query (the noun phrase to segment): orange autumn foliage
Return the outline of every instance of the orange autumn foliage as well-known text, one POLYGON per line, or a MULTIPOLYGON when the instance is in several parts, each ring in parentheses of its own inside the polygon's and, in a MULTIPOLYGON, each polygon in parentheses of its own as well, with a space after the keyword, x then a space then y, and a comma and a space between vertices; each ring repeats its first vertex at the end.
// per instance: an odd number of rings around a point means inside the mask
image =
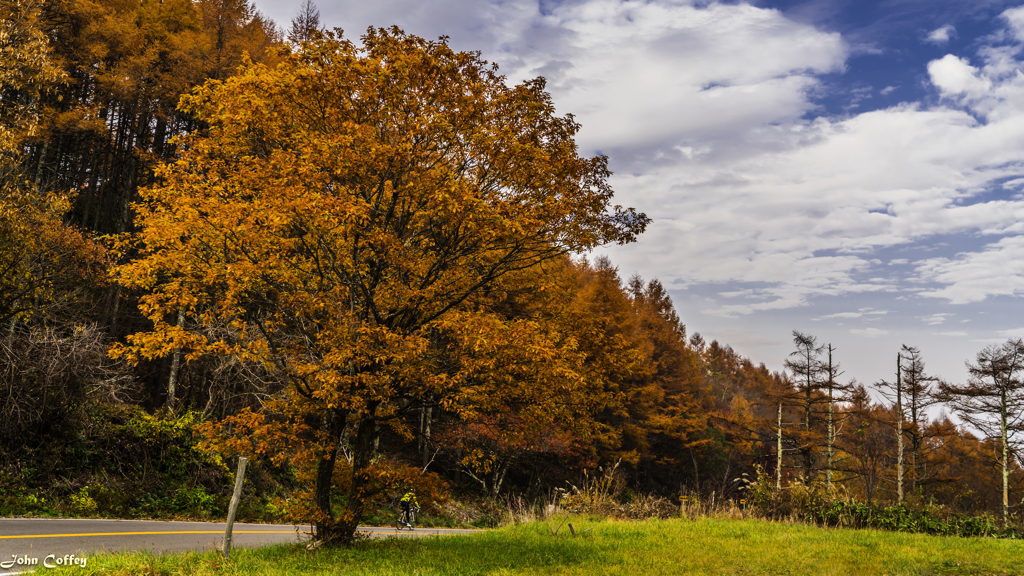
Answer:
POLYGON ((313 495, 319 539, 348 539, 380 486, 372 458, 382 424, 404 433, 403 417, 430 401, 455 414, 469 414, 490 402, 494 391, 538 366, 526 384, 561 391, 552 398, 585 393, 589 381, 580 374, 572 345, 530 318, 515 318, 493 312, 509 295, 545 291, 550 278, 526 271, 566 254, 609 242, 630 242, 646 227, 646 216, 612 206, 605 157, 580 158, 573 138, 579 127, 570 117, 558 117, 540 79, 512 87, 476 54, 453 52, 444 41, 430 42, 400 32, 370 29, 360 46, 329 34, 317 38, 276 68, 248 63, 232 78, 207 83, 182 101, 182 107, 210 127, 181 141, 182 157, 157 171, 164 184, 145 191, 137 209, 139 257, 116 271, 120 283, 148 291, 139 305, 155 326, 113 351, 130 359, 158 357, 180 348, 189 360, 210 354, 227 354, 264 363, 292 384, 283 401, 297 412, 277 421, 286 427, 303 421, 315 436, 313 495), (338 447, 352 451, 348 509, 336 518, 329 506, 338 447), (172 320, 181 309, 188 320, 182 326, 172 320))

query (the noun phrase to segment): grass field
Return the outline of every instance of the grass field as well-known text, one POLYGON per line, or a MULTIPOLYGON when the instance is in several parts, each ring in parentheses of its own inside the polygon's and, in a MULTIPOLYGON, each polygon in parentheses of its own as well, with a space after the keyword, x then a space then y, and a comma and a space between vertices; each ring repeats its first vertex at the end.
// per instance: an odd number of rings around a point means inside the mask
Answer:
POLYGON ((329 575, 459 575, 608 574, 638 576, 650 574, 939 575, 1024 575, 1024 541, 942 537, 863 530, 827 529, 750 520, 676 519, 631 522, 572 518, 576 531, 591 530, 575 538, 559 520, 515 526, 475 535, 365 541, 346 549, 307 551, 300 547, 280 546, 254 550, 238 549, 227 562, 215 552, 155 557, 139 554, 90 557, 88 568, 51 573, 118 575, 329 575))

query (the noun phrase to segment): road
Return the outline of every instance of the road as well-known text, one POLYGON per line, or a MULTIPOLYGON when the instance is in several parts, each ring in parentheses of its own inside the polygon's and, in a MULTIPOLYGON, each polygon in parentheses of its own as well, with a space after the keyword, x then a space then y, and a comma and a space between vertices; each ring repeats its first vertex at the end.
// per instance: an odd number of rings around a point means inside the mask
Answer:
MULTIPOLYGON (((0 518, 0 575, 10 574, 42 567, 83 561, 88 562, 88 556, 99 553, 126 550, 149 550, 155 554, 199 550, 221 549, 225 523, 123 520, 0 518)), ((309 526, 234 523, 232 540, 234 546, 257 546, 270 544, 302 542, 309 538, 309 526)), ((397 536, 406 537, 451 534, 465 534, 479 532, 474 530, 419 528, 411 533, 407 531, 397 532, 394 528, 360 527, 359 531, 375 537, 397 536)))

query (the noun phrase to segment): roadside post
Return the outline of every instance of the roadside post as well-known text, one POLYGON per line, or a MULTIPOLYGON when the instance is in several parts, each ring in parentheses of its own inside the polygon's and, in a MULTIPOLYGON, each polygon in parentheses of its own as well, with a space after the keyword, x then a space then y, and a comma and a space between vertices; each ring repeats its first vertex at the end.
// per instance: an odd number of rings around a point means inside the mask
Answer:
POLYGON ((229 556, 231 548, 233 524, 241 496, 243 482, 247 461, 246 457, 240 457, 239 459, 232 499, 230 501, 222 553, 226 560, 229 556))

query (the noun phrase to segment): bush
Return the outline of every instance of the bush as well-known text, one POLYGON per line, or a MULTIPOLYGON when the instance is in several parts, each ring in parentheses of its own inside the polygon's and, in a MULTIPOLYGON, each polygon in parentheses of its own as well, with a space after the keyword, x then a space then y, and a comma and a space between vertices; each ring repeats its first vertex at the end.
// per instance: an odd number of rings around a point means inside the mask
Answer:
POLYGON ((591 475, 584 472, 584 481, 578 486, 571 484, 569 490, 558 490, 559 496, 557 505, 563 510, 575 514, 585 514, 611 518, 633 519, 666 518, 679 516, 679 506, 663 497, 646 494, 637 495, 625 485, 625 481, 618 469, 618 461, 613 467, 598 467, 598 474, 591 475))
POLYGON ((84 487, 79 493, 70 495, 70 499, 71 508, 77 515, 86 515, 86 516, 94 514, 98 508, 97 502, 89 495, 87 490, 84 487))
POLYGON ((822 526, 858 528, 870 528, 893 531, 947 536, 1019 538, 1022 532, 1013 527, 998 529, 992 516, 968 517, 952 513, 944 506, 924 505, 912 506, 906 503, 884 505, 876 503, 857 502, 845 495, 840 487, 830 490, 823 484, 806 484, 799 481, 780 490, 775 489, 770 479, 759 468, 757 481, 750 486, 749 499, 757 514, 767 519, 807 522, 822 526))

